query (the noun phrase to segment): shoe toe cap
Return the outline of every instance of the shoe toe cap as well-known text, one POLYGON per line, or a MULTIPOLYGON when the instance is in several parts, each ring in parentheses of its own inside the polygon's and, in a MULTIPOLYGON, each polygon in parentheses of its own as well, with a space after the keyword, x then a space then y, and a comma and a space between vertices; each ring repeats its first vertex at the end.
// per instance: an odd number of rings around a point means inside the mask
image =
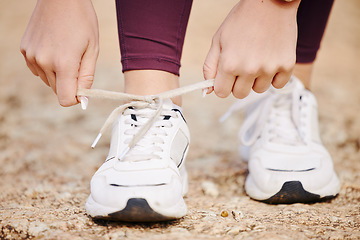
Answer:
POLYGON ((318 192, 331 181, 337 177, 334 171, 331 159, 326 156, 292 156, 288 158, 282 156, 277 158, 263 158, 257 157, 252 159, 249 163, 249 171, 253 181, 256 186, 264 192, 271 194, 278 192, 285 182, 293 181, 297 181, 301 182, 305 190, 312 192, 318 192))
POLYGON ((172 199, 178 199, 182 197, 182 185, 179 176, 178 176, 170 170, 147 171, 137 172, 120 172, 112 170, 102 174, 95 175, 91 182, 91 194, 94 201, 102 205, 119 209, 125 208, 128 200, 132 198, 142 198, 147 200, 150 205, 165 205, 172 202, 172 199))

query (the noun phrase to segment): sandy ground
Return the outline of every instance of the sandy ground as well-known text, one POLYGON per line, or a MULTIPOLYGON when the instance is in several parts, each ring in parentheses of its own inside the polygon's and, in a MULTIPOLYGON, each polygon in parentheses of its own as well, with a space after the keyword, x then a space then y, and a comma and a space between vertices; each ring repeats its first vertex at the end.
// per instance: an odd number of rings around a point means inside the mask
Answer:
MULTIPOLYGON (((0 5, 0 208, 0 239, 32 238, 37 239, 215 239, 306 239, 310 238, 327 239, 360 239, 360 120, 359 116, 360 90, 360 2, 356 0, 336 1, 320 53, 314 74, 313 90, 318 99, 320 110, 321 134, 324 143, 333 156, 336 169, 343 185, 338 197, 330 202, 313 204, 269 205, 251 200, 244 192, 243 186, 248 166, 238 157, 236 133, 241 123, 241 116, 236 114, 221 125, 217 120, 235 100, 231 97, 224 100, 212 96, 202 99, 199 92, 189 94, 184 99, 184 109, 192 134, 192 143, 187 165, 190 177, 190 189, 186 199, 189 210, 187 216, 175 222, 148 224, 134 224, 94 221, 85 214, 84 204, 89 193, 89 182, 94 172, 102 163, 106 155, 110 136, 105 136, 94 151, 90 149, 90 145, 105 119, 116 104, 98 100, 91 101, 87 111, 82 111, 79 106, 71 108, 63 108, 59 106, 53 93, 28 70, 19 51, 20 40, 34 5, 34 0, 19 1, 1 0, 0 5), (203 185, 205 181, 214 185, 213 192, 205 193, 203 185), (221 211, 227 211, 230 216, 222 217, 221 211)), ((235 1, 195 0, 183 54, 182 85, 202 80, 201 67, 209 46, 212 35, 235 1)), ((113 1, 94 0, 101 30, 101 52, 97 67, 95 87, 121 91, 122 83, 113 1)))

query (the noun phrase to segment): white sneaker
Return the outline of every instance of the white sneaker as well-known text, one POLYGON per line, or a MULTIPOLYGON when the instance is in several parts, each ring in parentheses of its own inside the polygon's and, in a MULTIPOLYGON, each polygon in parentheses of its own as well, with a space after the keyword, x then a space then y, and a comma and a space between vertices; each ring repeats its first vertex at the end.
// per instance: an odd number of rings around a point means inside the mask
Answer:
POLYGON ((108 218, 114 220, 140 222, 162 221, 180 218, 186 214, 187 210, 183 197, 186 193, 188 188, 187 173, 185 167, 185 160, 188 150, 190 139, 188 127, 181 113, 181 108, 172 103, 171 100, 164 101, 161 112, 145 135, 129 150, 128 145, 141 128, 156 111, 156 107, 151 105, 145 108, 128 108, 121 114, 113 124, 111 144, 108 156, 104 164, 100 167, 91 180, 91 193, 86 203, 86 211, 92 218, 108 218))
POLYGON ((251 198, 273 204, 305 202, 314 202, 335 197, 340 189, 340 183, 334 170, 331 157, 319 138, 317 103, 313 94, 305 89, 301 81, 292 76, 291 81, 282 89, 271 88, 263 94, 253 93, 243 101, 239 101, 240 107, 246 106, 245 120, 239 134, 241 144, 240 151, 242 158, 248 161, 249 174, 245 183, 245 191, 251 198))

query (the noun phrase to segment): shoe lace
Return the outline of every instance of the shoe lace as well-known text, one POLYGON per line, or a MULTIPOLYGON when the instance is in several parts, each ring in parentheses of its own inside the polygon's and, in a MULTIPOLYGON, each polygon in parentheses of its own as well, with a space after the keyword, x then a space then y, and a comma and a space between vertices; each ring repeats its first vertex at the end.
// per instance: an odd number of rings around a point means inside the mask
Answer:
POLYGON ((288 145, 304 145, 304 135, 301 129, 300 115, 302 90, 296 86, 295 81, 283 89, 279 90, 271 88, 264 93, 260 94, 253 92, 246 98, 238 101, 230 107, 230 109, 224 114, 220 120, 222 122, 226 120, 234 111, 243 110, 246 112, 246 117, 239 132, 239 138, 242 144, 246 146, 253 145, 255 142, 261 135, 264 128, 267 123, 269 124, 269 132, 271 136, 268 141, 288 145))
MULTIPOLYGON (((138 113, 142 114, 145 121, 137 122, 136 123, 139 128, 133 131, 128 131, 126 134, 133 137, 125 141, 128 145, 123 152, 118 158, 122 161, 130 150, 134 148, 149 130, 154 131, 152 135, 161 134, 158 130, 150 130, 155 123, 160 124, 158 120, 163 110, 163 100, 172 98, 178 96, 200 89, 212 87, 214 83, 214 79, 203 81, 190 85, 175 89, 155 95, 140 96, 131 94, 109 91, 98 89, 78 89, 77 94, 78 97, 84 96, 92 98, 98 98, 115 100, 128 103, 123 104, 113 110, 104 123, 93 143, 90 147, 94 148, 106 130, 111 126, 118 116, 125 112, 130 115, 132 111, 138 111, 138 113), (151 111, 143 111, 147 108, 154 109, 151 111)), ((137 149, 133 150, 138 151, 145 146, 146 141, 151 139, 145 139, 142 145, 139 145, 137 149)), ((157 142, 161 140, 157 139, 154 141, 157 142)))
MULTIPOLYGON (((160 159, 160 155, 155 154, 164 150, 160 146, 165 143, 162 137, 167 135, 166 128, 172 128, 172 122, 164 119, 176 118, 177 114, 173 111, 164 109, 151 127, 146 133, 121 160, 126 161, 145 161, 151 159, 160 159)), ((142 128, 153 115, 153 112, 157 110, 155 105, 150 105, 150 108, 140 109, 129 108, 123 112, 123 116, 131 116, 125 119, 125 124, 131 125, 131 128, 124 131, 124 135, 129 137, 123 140, 128 145, 137 133, 140 128, 142 128)))

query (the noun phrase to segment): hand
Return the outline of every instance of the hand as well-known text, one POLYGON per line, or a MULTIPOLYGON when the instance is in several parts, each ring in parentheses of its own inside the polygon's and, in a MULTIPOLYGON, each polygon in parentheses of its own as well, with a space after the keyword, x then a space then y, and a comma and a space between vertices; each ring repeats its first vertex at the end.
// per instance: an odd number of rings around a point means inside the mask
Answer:
POLYGON ((236 98, 243 98, 247 96, 251 89, 259 93, 266 91, 271 84, 276 88, 282 88, 288 81, 291 75, 296 59, 297 24, 296 19, 297 8, 300 1, 296 1, 291 3, 286 3, 276 0, 242 0, 233 8, 216 33, 213 38, 212 44, 204 64, 203 70, 205 79, 215 78, 214 88, 207 91, 210 93, 214 90, 216 95, 223 98, 228 96, 232 92, 236 98))
POLYGON ((25 58, 27 65, 34 75, 39 76, 57 95, 60 105, 65 106, 71 106, 78 103, 76 96, 77 88, 90 88, 93 82, 96 62, 98 55, 99 47, 98 26, 96 14, 90 0, 38 0, 38 1, 21 42, 21 51, 25 58))

